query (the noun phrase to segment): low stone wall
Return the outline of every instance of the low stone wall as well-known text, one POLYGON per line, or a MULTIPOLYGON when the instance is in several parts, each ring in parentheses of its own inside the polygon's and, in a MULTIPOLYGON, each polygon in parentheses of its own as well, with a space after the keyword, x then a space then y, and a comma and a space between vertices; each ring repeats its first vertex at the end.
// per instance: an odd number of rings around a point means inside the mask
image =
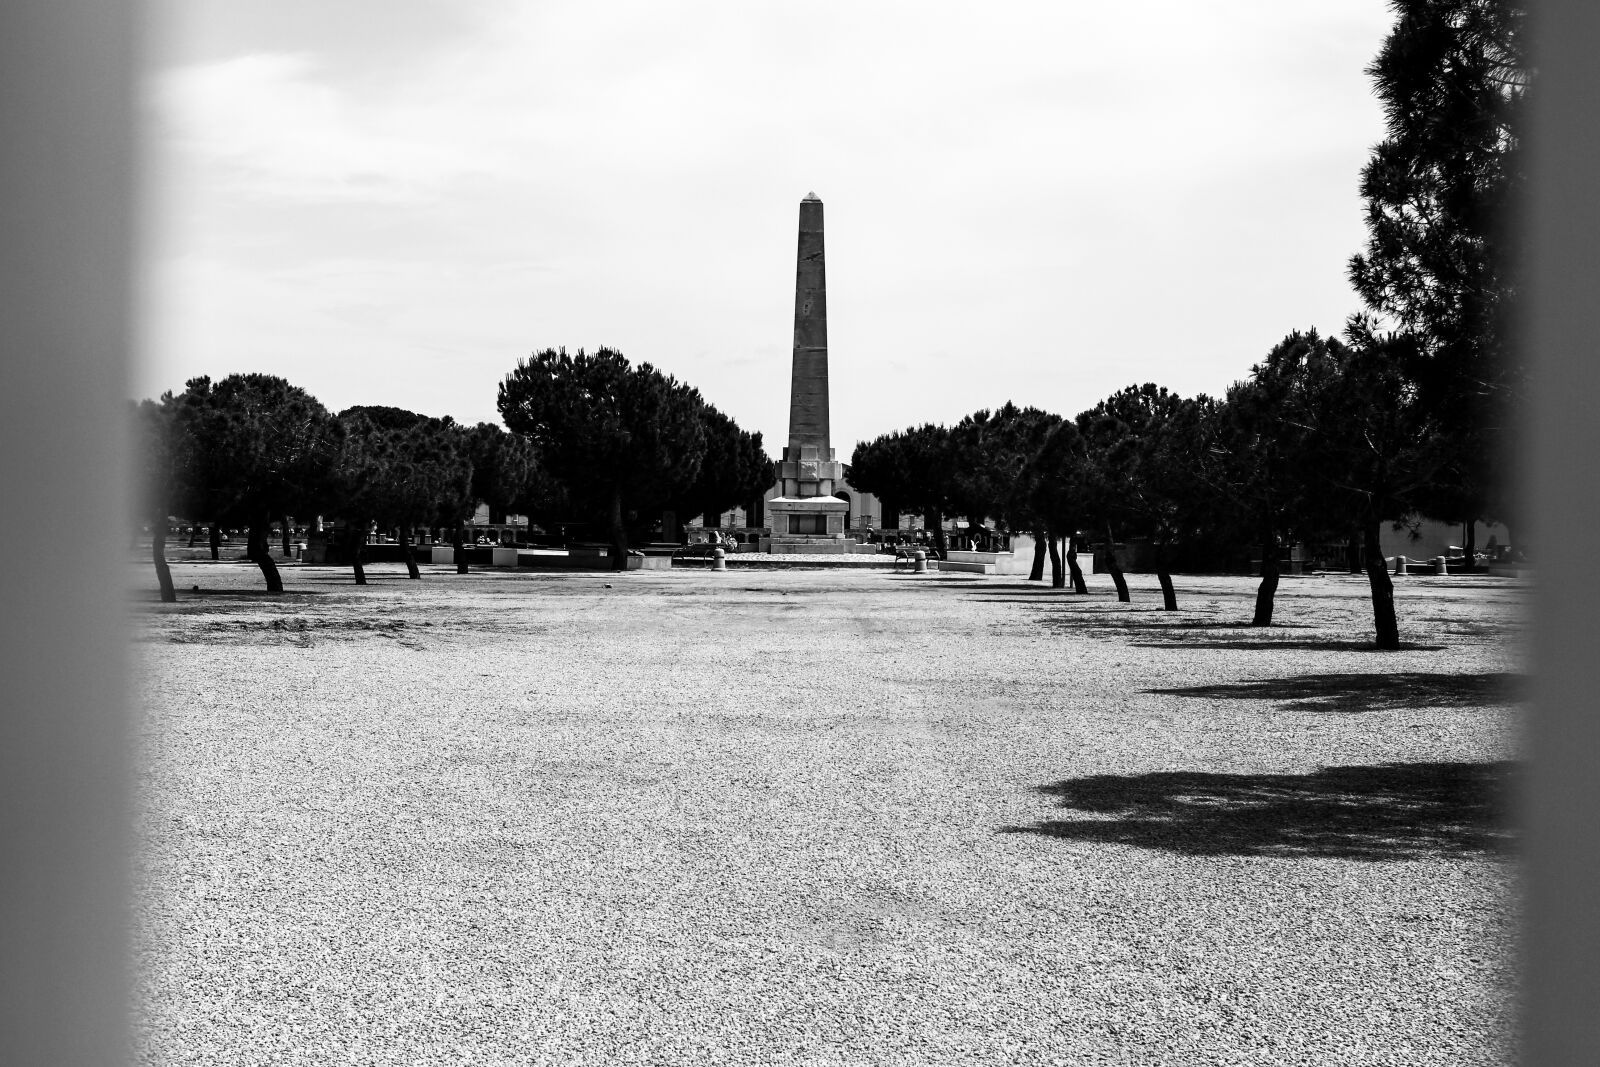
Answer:
MULTIPOLYGON (((300 561, 308 565, 350 566, 352 562, 351 548, 346 543, 319 541, 310 542, 299 554, 300 561)), ((369 543, 361 546, 363 565, 405 562, 404 546, 393 542, 369 543)), ((412 545, 414 556, 418 563, 430 562, 430 547, 412 545)), ((270 546, 275 549, 279 547, 275 544, 270 546)), ((275 554, 275 559, 282 557, 275 554)))
POLYGON ((770 539, 763 538, 759 546, 760 551, 777 555, 830 554, 849 554, 857 551, 858 543, 850 539, 830 538, 804 539, 793 540, 780 537, 774 537, 770 539))
MULTIPOLYGON (((596 550, 587 548, 563 549, 523 549, 493 546, 469 546, 463 549, 469 565, 581 571, 608 571, 613 569, 609 550, 596 550)), ((627 569, 668 569, 671 564, 670 557, 649 557, 630 554, 627 569)), ((433 546, 431 556, 419 555, 419 559, 436 564, 454 564, 455 552, 450 546, 433 546)))
MULTIPOLYGON (((601 551, 580 548, 565 551, 553 550, 521 550, 517 552, 516 566, 523 569, 547 569, 573 571, 598 572, 615 570, 609 550, 601 551)), ((653 569, 667 569, 670 565, 670 557, 664 557, 668 560, 667 567, 663 567, 656 561, 662 558, 630 553, 626 560, 626 570, 653 569)))
MULTIPOLYGON (((1026 553, 1013 552, 980 552, 960 550, 947 551, 947 559, 950 564, 961 564, 958 569, 967 570, 974 566, 984 568, 977 572, 1010 575, 1026 575, 1032 568, 1032 549, 1031 538, 1026 553)), ((1094 571, 1092 560, 1087 554, 1079 553, 1080 566, 1087 574, 1094 571)))
MULTIPOLYGON (((1001 573, 1014 573, 1009 571, 1003 572, 998 571, 996 562, 978 560, 956 559, 957 552, 949 552, 949 559, 942 561, 930 560, 930 568, 937 564, 937 569, 950 572, 992 574, 1001 573)), ((986 553, 964 552, 959 554, 965 556, 992 556, 998 554, 986 553)))
MULTIPOLYGON (((834 552, 830 553, 741 553, 724 556, 727 570, 766 569, 792 569, 891 570, 896 566, 892 555, 884 554, 863 555, 855 553, 834 552)), ((675 568, 710 570, 713 560, 703 556, 681 556, 671 560, 675 568)), ((935 561, 929 560, 929 568, 934 568, 935 561)), ((902 562, 901 567, 906 568, 910 565, 902 562)))
MULTIPOLYGON (((492 548, 488 546, 464 545, 462 551, 469 565, 486 566, 493 565, 492 548)), ((426 561, 436 564, 453 564, 457 561, 453 546, 443 545, 435 545, 427 550, 429 554, 426 561)), ((419 561, 425 558, 419 555, 419 561)))

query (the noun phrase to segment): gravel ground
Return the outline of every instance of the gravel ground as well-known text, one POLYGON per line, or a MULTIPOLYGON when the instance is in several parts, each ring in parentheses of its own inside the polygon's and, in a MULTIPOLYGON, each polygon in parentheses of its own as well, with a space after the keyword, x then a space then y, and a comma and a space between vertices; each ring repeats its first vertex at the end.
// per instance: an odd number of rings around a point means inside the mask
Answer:
POLYGON ((359 589, 345 571, 287 566, 285 595, 264 597, 253 566, 186 562, 175 568, 182 604, 137 603, 144 719, 141 1064, 1492 1064, 1511 1060, 1514 877, 1500 799, 1517 742, 1518 636, 1526 590, 1509 581, 1474 577, 1401 579, 1402 652, 1373 653, 1364 578, 1285 578, 1272 631, 1246 628, 1254 584, 1243 578, 1179 578, 1181 612, 1161 613, 1153 577, 1133 575, 1134 604, 1118 605, 1101 575, 1084 598, 1010 578, 825 571, 532 574, 427 568, 420 583, 385 564, 359 589))

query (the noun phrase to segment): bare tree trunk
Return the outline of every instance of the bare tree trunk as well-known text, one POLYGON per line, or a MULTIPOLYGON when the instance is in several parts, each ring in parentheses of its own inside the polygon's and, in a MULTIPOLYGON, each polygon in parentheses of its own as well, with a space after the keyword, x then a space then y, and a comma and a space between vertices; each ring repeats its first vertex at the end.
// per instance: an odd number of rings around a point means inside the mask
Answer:
POLYGON ((1048 538, 1048 550, 1051 572, 1051 588, 1064 588, 1065 580, 1061 556, 1057 537, 1052 533, 1048 538))
POLYGON ((1158 543, 1156 547, 1157 561, 1157 574, 1163 598, 1163 610, 1170 611, 1178 610, 1176 597, 1167 559, 1168 547, 1165 543, 1158 543))
POLYGON ((454 532, 453 553, 456 566, 456 574, 461 575, 469 573, 469 567, 466 555, 464 524, 457 522, 454 532))
POLYGON ((268 593, 279 593, 283 591, 281 576, 271 555, 268 538, 268 520, 265 516, 250 524, 247 530, 247 558, 256 563, 263 573, 268 593))
POLYGON ((221 531, 218 525, 214 523, 209 526, 208 536, 210 552, 212 561, 216 561, 220 560, 221 531))
POLYGON ((165 516, 160 516, 158 521, 154 524, 151 548, 152 558, 158 581, 161 602, 166 603, 176 602, 177 598, 171 576, 170 569, 165 558, 165 548, 167 528, 165 516))
POLYGON ((420 572, 413 551, 411 542, 412 532, 411 528, 403 525, 400 530, 400 539, 409 577, 412 581, 420 579, 420 572))
POLYGON ((1276 590, 1279 582, 1279 570, 1277 557, 1278 544, 1275 532, 1269 532, 1262 537, 1262 574, 1256 597, 1255 611, 1251 626, 1270 626, 1272 622, 1276 590))
POLYGON ((620 489, 614 489, 611 499, 609 523, 612 542, 613 560, 613 571, 625 571, 627 566, 628 543, 623 521, 622 502, 620 489))
POLYGON ((1033 581, 1039 581, 1043 579, 1043 570, 1047 553, 1046 536, 1044 532, 1036 530, 1034 534, 1034 550, 1032 564, 1028 580, 1033 581))
POLYGON ((1376 647, 1383 650, 1397 650, 1400 646, 1397 619, 1393 596, 1393 586, 1381 553, 1379 520, 1367 523, 1364 533, 1366 555, 1366 569, 1370 585, 1374 616, 1376 647))
POLYGON ((1116 557, 1111 526, 1107 522, 1106 533, 1106 550, 1108 571, 1112 579, 1117 592, 1119 602, 1132 602, 1126 581, 1119 562, 1116 557))
POLYGON ((1066 539, 1066 562, 1071 583, 1074 593, 1080 595, 1087 595, 1087 588, 1083 572, 1077 560, 1076 535, 1069 535, 1066 539))
POLYGON ((351 550, 353 572, 356 585, 364 585, 368 584, 362 560, 363 549, 367 534, 365 525, 353 521, 348 524, 348 543, 351 550))

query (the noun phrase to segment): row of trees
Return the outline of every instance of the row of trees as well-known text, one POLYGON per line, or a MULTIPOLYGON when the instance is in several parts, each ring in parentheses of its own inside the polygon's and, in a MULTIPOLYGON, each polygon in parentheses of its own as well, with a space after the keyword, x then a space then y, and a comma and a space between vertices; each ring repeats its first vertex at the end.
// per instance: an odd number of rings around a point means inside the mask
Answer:
POLYGON ((465 572, 463 525, 481 503, 551 522, 586 523, 608 530, 618 568, 625 566, 629 537, 650 530, 665 509, 720 511, 758 496, 771 483, 772 471, 758 435, 747 433, 690 389, 646 364, 634 367, 617 352, 603 348, 593 355, 545 351, 520 364, 500 388, 500 407, 511 433, 487 422, 469 426, 392 407, 356 406, 333 415, 310 394, 280 378, 255 373, 190 380, 182 392, 140 402, 135 410, 143 486, 139 500, 154 533, 151 549, 163 600, 176 599, 165 557, 165 533, 170 515, 247 528, 246 556, 260 567, 269 591, 282 591, 282 582, 268 544, 268 529, 281 521, 287 537, 290 516, 322 515, 343 521, 357 583, 366 584, 360 549, 369 526, 400 529, 410 577, 420 577, 408 539, 412 527, 453 528, 458 570, 465 572))
POLYGON ((237 374, 215 382, 205 377, 190 380, 182 392, 140 402, 135 411, 143 486, 139 498, 153 529, 152 553, 163 601, 176 599, 165 557, 165 531, 171 514, 247 529, 246 556, 260 567, 269 591, 282 591, 282 582, 268 544, 268 529, 281 521, 286 539, 291 517, 318 514, 345 520, 357 583, 365 584, 360 547, 371 524, 401 529, 411 577, 420 576, 406 539, 413 526, 454 527, 459 548, 462 524, 482 502, 509 507, 537 492, 539 484, 531 448, 492 424, 468 426, 391 407, 353 407, 334 415, 305 390, 267 374, 237 374))
MULTIPOLYGON (((1349 263, 1349 277, 1368 308, 1347 322, 1343 340, 1292 332, 1222 398, 1182 398, 1151 384, 1129 387, 1069 420, 1028 407, 979 412, 950 427, 923 425, 857 445, 850 482, 896 506, 923 512, 936 531, 945 514, 994 517, 1013 530, 1033 531, 1050 552, 1054 584, 1066 582, 1057 547, 1064 542, 1074 586, 1083 589, 1072 553, 1080 530, 1110 544, 1118 532, 1152 541, 1166 608, 1177 607, 1168 563, 1173 546, 1243 538, 1259 545, 1264 568, 1253 621, 1270 625, 1281 544, 1357 536, 1364 548, 1379 647, 1399 647, 1392 589, 1378 543, 1382 524, 1421 515, 1467 525, 1469 559, 1474 520, 1515 515, 1505 460, 1516 451, 1509 431, 1526 396, 1524 363, 1513 344, 1520 290, 1510 224, 1523 179, 1520 127, 1529 85, 1521 5, 1510 0, 1395 0, 1396 26, 1369 70, 1386 108, 1388 132, 1361 175, 1370 241, 1349 263)), ((1119 598, 1127 599, 1126 585, 1108 551, 1119 598)))
POLYGON ((950 427, 925 425, 858 444, 850 473, 852 486, 879 495, 887 508, 920 511, 935 531, 947 516, 964 516, 976 524, 992 518, 1011 531, 1033 533, 1038 547, 1032 577, 1041 579, 1048 554, 1053 586, 1086 589, 1075 555, 1082 542, 1102 543, 1119 600, 1130 597, 1111 545, 1121 539, 1149 540, 1166 609, 1178 608, 1172 573, 1175 550, 1245 542, 1257 546, 1264 566, 1253 622, 1270 625, 1283 547, 1297 541, 1361 540, 1372 591, 1379 645, 1398 644, 1391 586, 1378 543, 1382 525, 1426 512, 1438 486, 1459 480, 1461 460, 1435 414, 1401 372, 1412 338, 1397 334, 1360 347, 1308 331, 1291 333, 1222 398, 1182 397, 1154 384, 1130 386, 1071 418, 1013 405, 976 412, 950 427))

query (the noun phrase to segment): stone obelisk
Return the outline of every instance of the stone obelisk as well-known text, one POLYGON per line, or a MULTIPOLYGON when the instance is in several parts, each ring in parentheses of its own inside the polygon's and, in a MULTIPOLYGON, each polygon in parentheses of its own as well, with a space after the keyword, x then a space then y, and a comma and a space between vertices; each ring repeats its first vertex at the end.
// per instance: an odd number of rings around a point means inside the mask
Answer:
POLYGON ((829 437, 829 383, 823 205, 813 192, 800 203, 788 440, 779 463, 778 495, 767 502, 775 551, 798 550, 803 546, 826 547, 822 542, 842 542, 849 503, 832 495, 843 478, 843 464, 837 461, 829 437))

